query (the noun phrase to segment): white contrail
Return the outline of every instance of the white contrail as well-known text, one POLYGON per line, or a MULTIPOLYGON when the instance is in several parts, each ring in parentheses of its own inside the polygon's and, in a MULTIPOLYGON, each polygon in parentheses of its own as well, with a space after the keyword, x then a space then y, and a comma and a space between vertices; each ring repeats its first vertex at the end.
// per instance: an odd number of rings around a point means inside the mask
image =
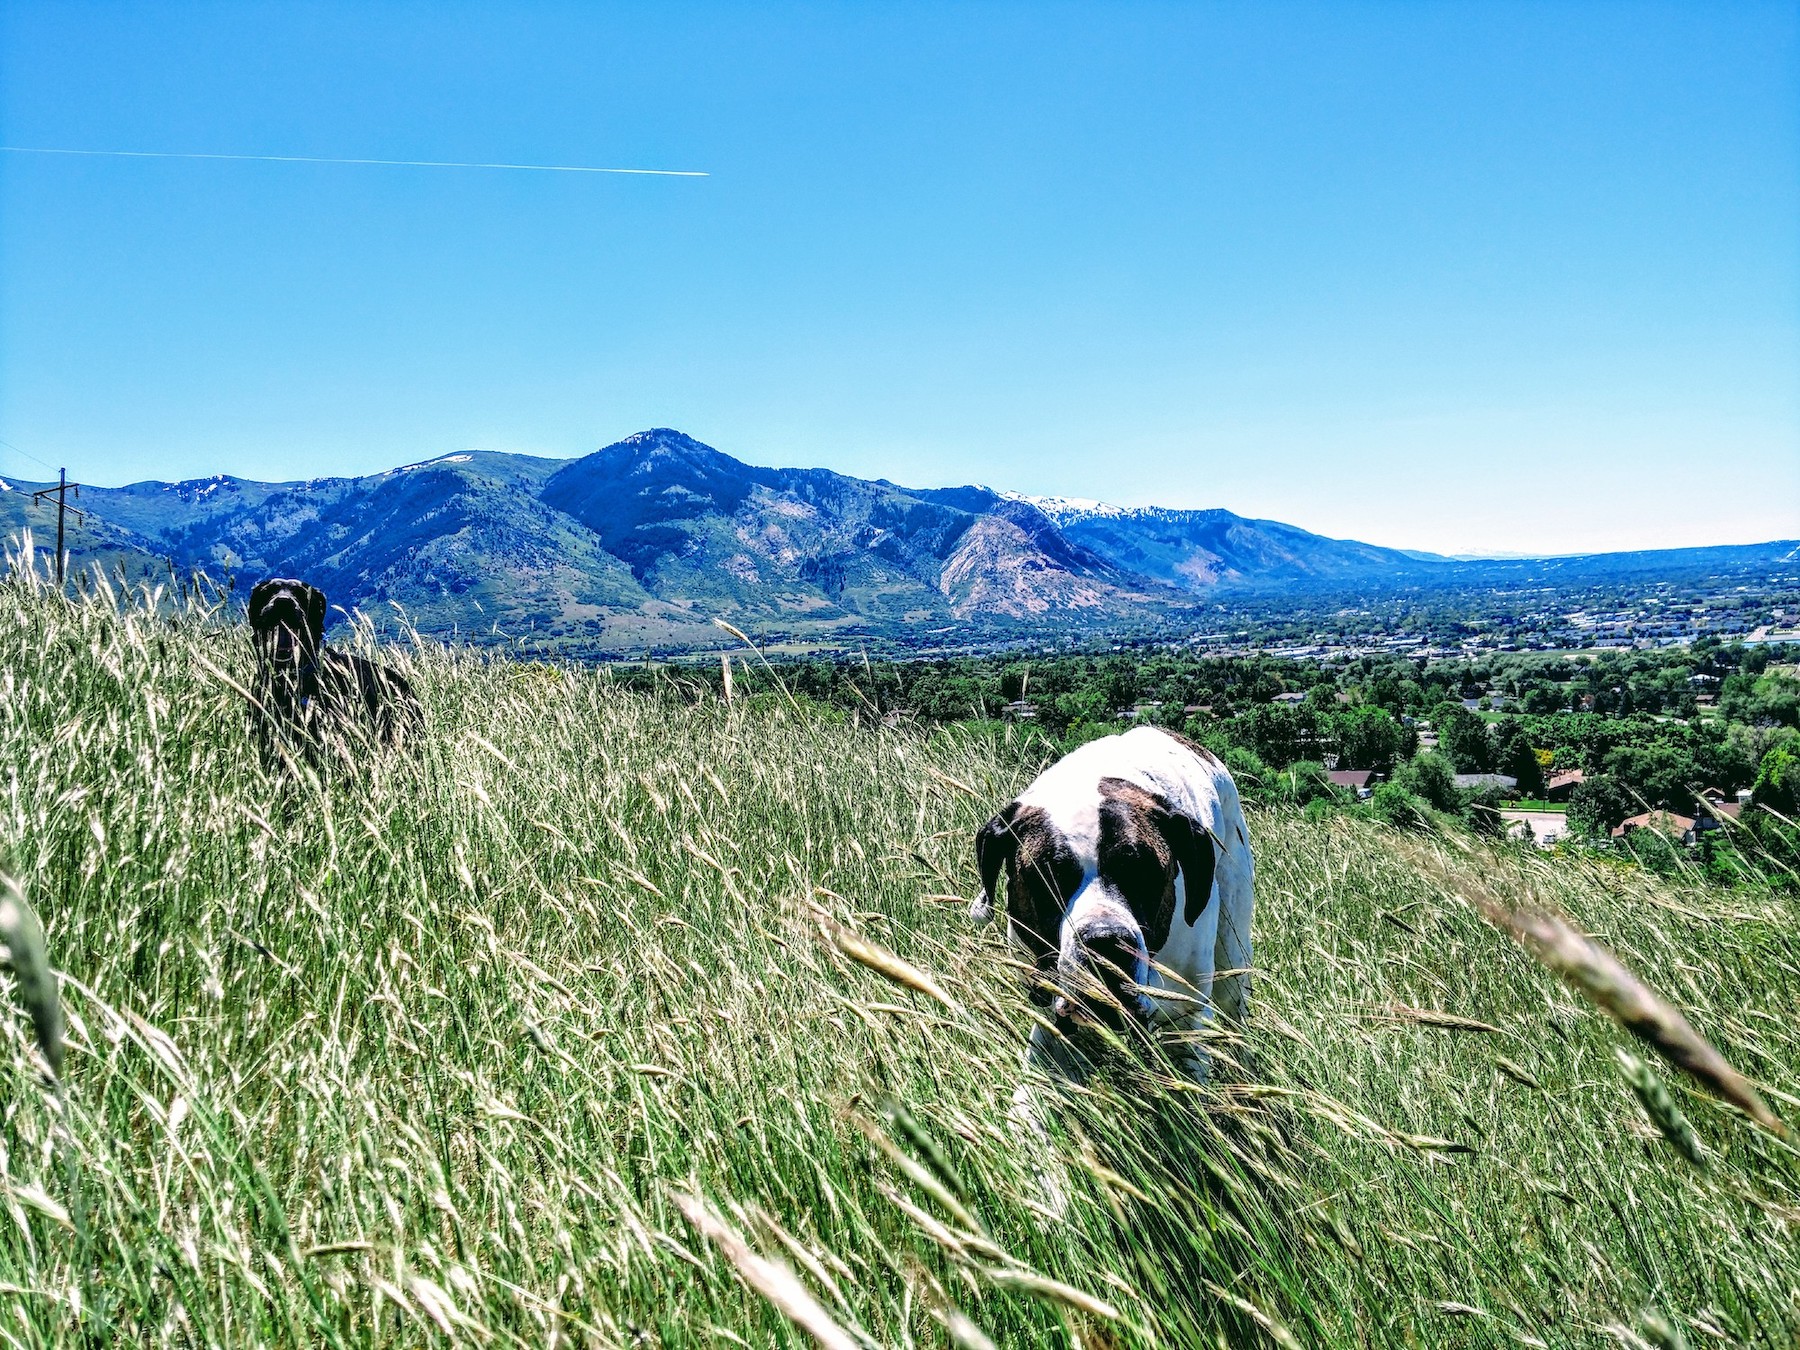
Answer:
POLYGON ((388 160, 384 159, 184 152, 161 152, 0 146, 0 152, 56 155, 242 161, 399 167, 429 167, 688 177, 707 177, 707 172, 630 168, 498 163, 388 160))

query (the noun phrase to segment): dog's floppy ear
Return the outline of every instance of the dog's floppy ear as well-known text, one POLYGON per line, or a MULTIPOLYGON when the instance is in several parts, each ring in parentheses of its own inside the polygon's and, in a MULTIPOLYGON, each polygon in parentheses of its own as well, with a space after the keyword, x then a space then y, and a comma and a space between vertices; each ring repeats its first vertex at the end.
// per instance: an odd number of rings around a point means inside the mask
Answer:
POLYGON ((327 601, 325 594, 320 590, 309 585, 303 585, 306 607, 306 619, 312 647, 316 650, 322 642, 326 617, 327 601))
POLYGON ((1171 812, 1168 818, 1167 829, 1172 851, 1183 876, 1185 895, 1183 922, 1191 927, 1204 911, 1212 892, 1216 868, 1216 844, 1211 832, 1202 824, 1179 812, 1171 812))
POLYGON ((247 615, 249 622, 255 626, 278 584, 273 580, 263 580, 252 589, 248 602, 247 615))
POLYGON ((1016 856, 1018 841, 1011 828, 1021 808, 1019 802, 1014 801, 988 821, 975 835, 975 849, 981 880, 981 894, 971 905, 970 916, 975 922, 984 924, 992 920, 998 897, 997 890, 1000 870, 1016 856))

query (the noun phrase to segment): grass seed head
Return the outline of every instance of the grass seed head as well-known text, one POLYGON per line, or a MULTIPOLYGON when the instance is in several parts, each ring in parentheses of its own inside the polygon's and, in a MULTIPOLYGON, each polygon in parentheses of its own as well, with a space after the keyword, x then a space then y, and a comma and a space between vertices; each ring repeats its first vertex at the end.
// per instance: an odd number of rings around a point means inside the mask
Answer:
POLYGON ((852 1122, 888 1160, 965 1229, 965 1235, 958 1241, 977 1241, 986 1246, 986 1228, 958 1194, 954 1193, 934 1172, 908 1155, 874 1122, 853 1113, 852 1122))
POLYGON ((934 999, 956 1015, 962 1012, 960 1005, 943 990, 931 976, 889 950, 815 908, 815 919, 825 939, 842 954, 888 979, 934 999))
POLYGON ((1616 1051, 1623 1075, 1638 1098, 1651 1121, 1684 1158, 1697 1168, 1705 1168, 1707 1160, 1705 1152, 1691 1123, 1678 1106, 1668 1088, 1644 1060, 1621 1048, 1616 1051))
POLYGON ((1463 896, 1488 920, 1511 935, 1540 962, 1704 1087, 1739 1109, 1770 1132, 1785 1139, 1789 1132, 1753 1085, 1689 1024, 1682 1012, 1633 973, 1618 958, 1556 915, 1528 905, 1513 907, 1489 891, 1486 882, 1467 873, 1452 871, 1442 858, 1419 846, 1406 853, 1420 868, 1463 896))
POLYGON ((1110 1322, 1122 1322, 1122 1315, 1117 1308, 1103 1300, 1065 1283, 1027 1271, 1000 1268, 983 1271, 987 1280, 998 1288, 1016 1290, 1110 1322))
POLYGON ((949 1191, 967 1205, 969 1198, 968 1189, 948 1156, 934 1138, 897 1097, 888 1094, 880 1108, 882 1117, 895 1132, 905 1138, 949 1191))
POLYGON ((39 1047, 56 1078, 61 1079, 64 1058, 63 1019, 56 978, 51 968, 42 928, 36 913, 13 878, 0 874, 0 956, 13 970, 18 984, 20 1001, 31 1018, 39 1047))
POLYGON ((1688 1343, 1685 1335, 1676 1321, 1655 1310, 1645 1310, 1640 1320, 1643 1338, 1658 1350, 1688 1350, 1688 1343))
POLYGON ((1554 915, 1522 910, 1511 913, 1509 927, 1543 961, 1635 1035, 1657 1049, 1670 1062, 1772 1132, 1785 1138, 1787 1129, 1748 1080, 1688 1023, 1683 1013, 1637 977, 1614 956, 1554 915))
POLYGON ((1499 1071, 1507 1077, 1525 1087, 1540 1092, 1545 1090, 1542 1083, 1526 1069, 1508 1057, 1497 1056, 1495 1063, 1499 1071))
POLYGON ((776 1310, 828 1350, 863 1350, 858 1340, 838 1324, 789 1269, 757 1255, 746 1240, 697 1196, 673 1191, 670 1197, 689 1223, 723 1253, 741 1280, 767 1300, 776 1310))
POLYGON ((946 1305, 941 1312, 946 1333, 952 1343, 961 1350, 997 1350, 995 1344, 979 1326, 965 1313, 954 1306, 946 1305))

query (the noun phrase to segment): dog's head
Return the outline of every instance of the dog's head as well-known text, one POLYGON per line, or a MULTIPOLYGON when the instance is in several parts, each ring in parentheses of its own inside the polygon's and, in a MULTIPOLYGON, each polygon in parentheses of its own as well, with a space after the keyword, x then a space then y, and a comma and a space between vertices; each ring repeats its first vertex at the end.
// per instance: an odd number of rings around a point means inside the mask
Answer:
POLYGON ((276 670, 295 670, 315 658, 322 642, 326 613, 326 598, 323 592, 299 580, 274 578, 259 582, 252 590, 248 607, 248 616, 259 656, 276 670))
POLYGON ((1001 870, 1007 874, 1009 936, 1031 956, 1036 970, 1032 995, 1068 1034, 1095 1023, 1121 1034, 1131 1022, 1146 1023, 1152 1008, 1141 989, 1149 980, 1149 961, 1167 943, 1175 918, 1178 877, 1182 882, 1184 923, 1195 923, 1210 897, 1215 867, 1214 843, 1205 828, 1174 809, 1160 796, 1124 779, 1106 777, 1077 799, 1048 805, 1015 801, 988 822, 975 838, 983 892, 970 911, 978 922, 993 917, 1001 870))

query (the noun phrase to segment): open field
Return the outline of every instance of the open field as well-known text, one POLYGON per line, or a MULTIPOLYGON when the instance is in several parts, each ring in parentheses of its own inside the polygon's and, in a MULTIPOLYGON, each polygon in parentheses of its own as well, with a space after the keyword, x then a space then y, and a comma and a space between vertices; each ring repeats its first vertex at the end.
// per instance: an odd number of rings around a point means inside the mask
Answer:
POLYGON ((247 732, 248 642, 195 601, 153 618, 136 598, 100 593, 71 603, 21 576, 0 585, 0 858, 42 912, 69 1019, 66 1115, 45 1085, 23 1016, 0 1016, 0 1335, 8 1345, 803 1345, 798 1315, 836 1345, 1791 1345, 1800 1334, 1800 1155, 1660 1064, 1692 1161, 1651 1124, 1615 1058, 1632 1041, 1477 914, 1479 897, 1562 910, 1678 1004, 1789 1120, 1800 1119, 1800 913, 1793 902, 1682 887, 1635 870, 1399 833, 1358 820, 1256 812, 1258 973, 1248 1037, 1219 1047, 1237 1065, 1204 1090, 1168 1078, 1150 1052, 1066 1101, 1056 1125, 1071 1201, 1063 1219, 1044 1212, 1042 1178, 1005 1121, 1030 1012, 995 932, 968 925, 972 831, 1040 767, 1018 743, 959 732, 871 731, 766 694, 748 702, 626 692, 600 674, 487 660, 426 645, 395 653, 427 703, 430 730, 410 754, 356 756, 326 777, 267 771, 247 732))

